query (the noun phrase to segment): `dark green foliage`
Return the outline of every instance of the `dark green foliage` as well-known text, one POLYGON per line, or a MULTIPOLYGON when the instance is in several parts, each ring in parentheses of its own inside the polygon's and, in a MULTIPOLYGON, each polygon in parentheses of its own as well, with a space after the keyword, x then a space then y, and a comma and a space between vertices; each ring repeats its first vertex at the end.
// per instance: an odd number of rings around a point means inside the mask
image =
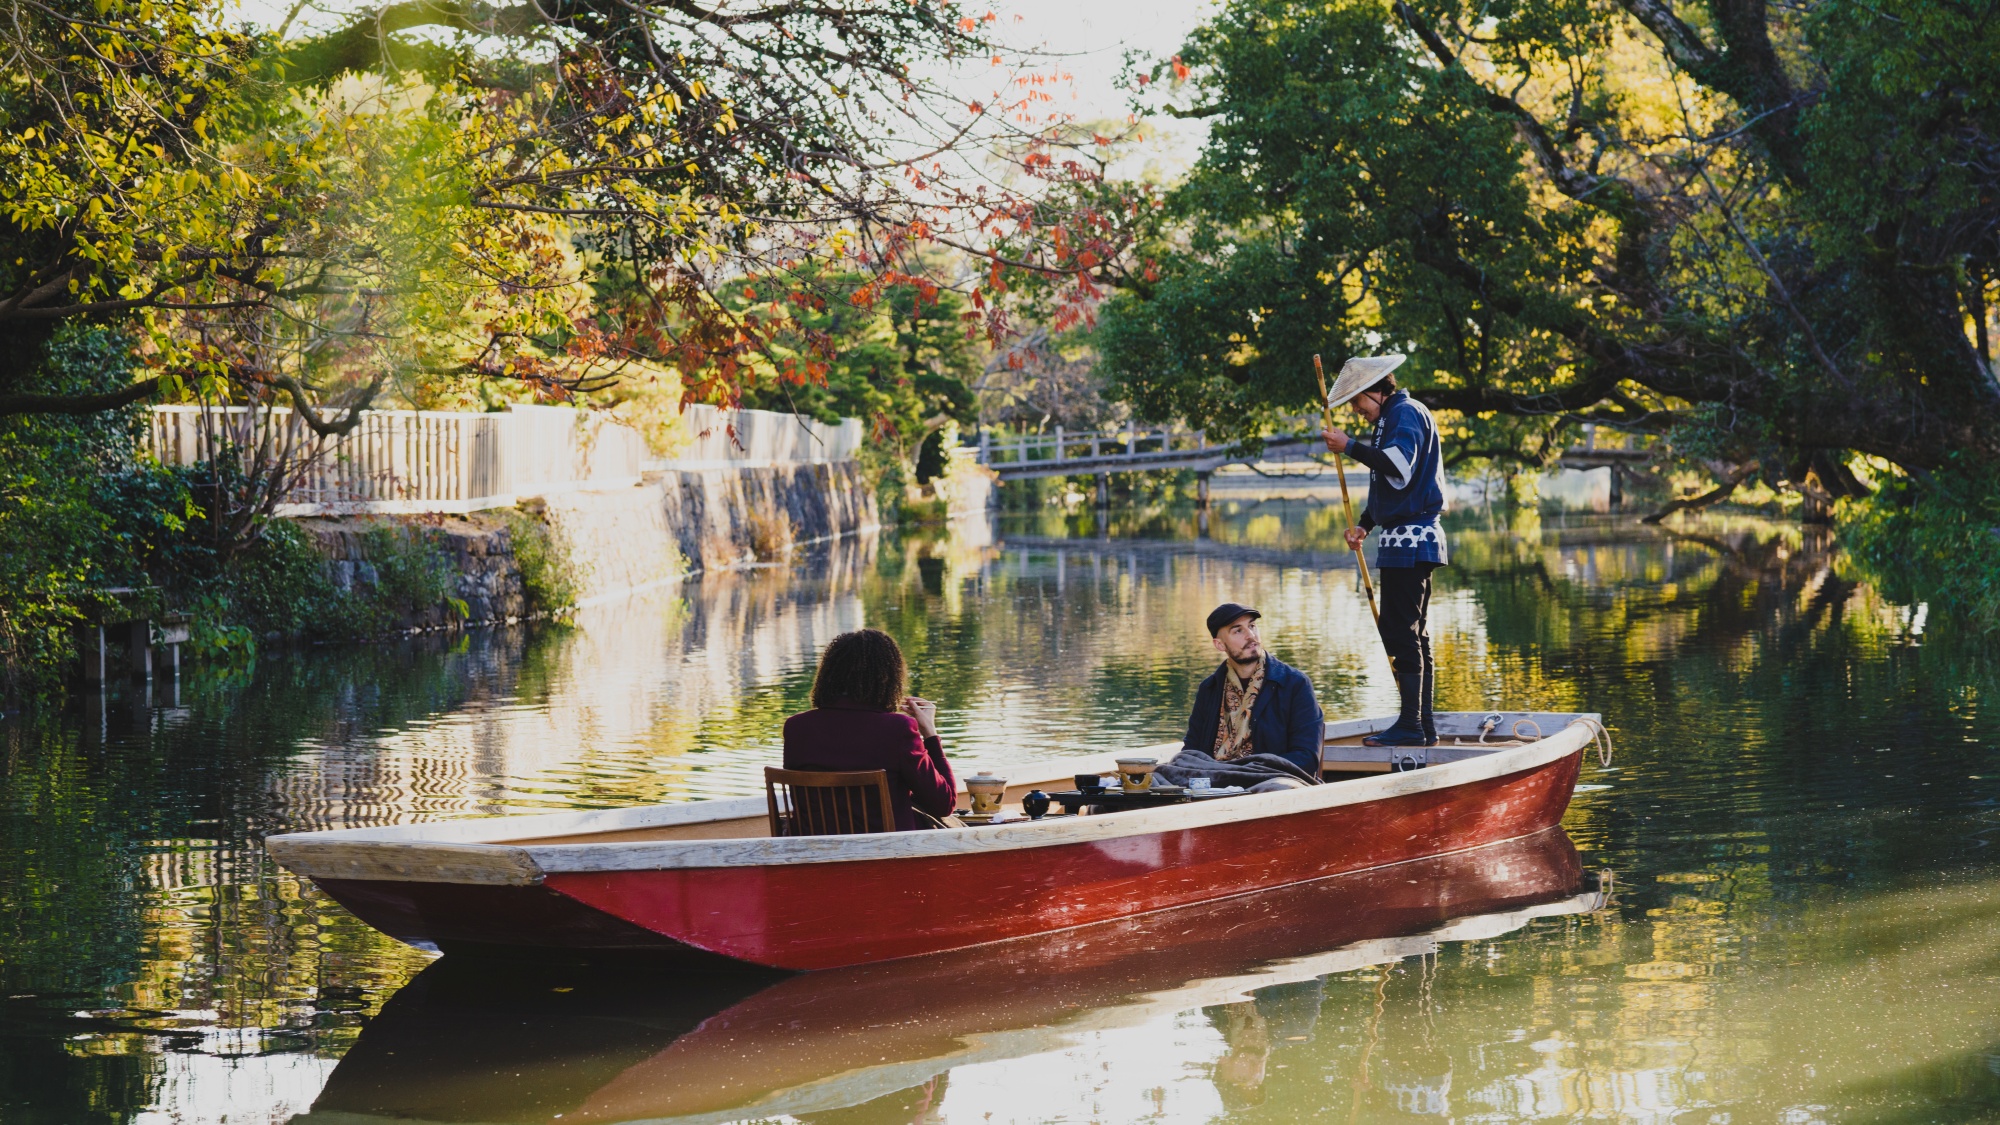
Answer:
MULTIPOLYGON (((242 551, 225 572, 217 573, 205 588, 223 596, 218 616, 262 636, 274 632, 286 635, 341 636, 343 629, 341 599, 327 578, 325 558, 296 524, 274 520, 252 546, 242 551)), ((196 588, 184 571, 167 577, 180 580, 183 589, 196 588)))
MULTIPOLYGON (((95 602, 91 590, 144 583, 134 550, 147 536, 168 531, 182 510, 169 487, 148 494, 145 503, 129 508, 120 502, 129 481, 151 481, 150 474, 135 463, 131 450, 143 417, 137 408, 96 414, 0 417, 0 701, 16 701, 50 692, 73 651, 72 629, 95 602)), ((110 330, 71 326, 56 333, 27 383, 39 394, 94 394, 123 386, 130 366, 129 340, 110 330)))
POLYGON ((1919 479, 1893 479, 1871 498, 1842 506, 1841 537, 1849 558, 1889 599, 1905 603, 1928 601, 1934 619, 1960 621, 1980 631, 2000 630, 2000 473, 1953 458, 1955 472, 1942 472, 1919 479))
POLYGON ((1180 52, 1193 74, 1170 102, 1211 122, 1212 134, 1194 172, 1170 194, 1150 242, 1161 250, 1157 280, 1129 285, 1105 307, 1097 340, 1115 391, 1150 419, 1183 418, 1220 436, 1251 432, 1316 402, 1310 357, 1406 350, 1405 382, 1444 414, 1448 457, 1544 463, 1560 449, 1561 427, 1590 420, 1702 446, 1706 455, 1764 466, 1769 484, 1815 476, 1838 496, 1852 483, 1838 464, 1860 451, 1912 470, 1940 469, 1952 448, 1985 465, 2000 463, 2000 389, 1987 365, 1995 349, 1985 330, 2000 269, 2000 5, 1829 0, 1800 17, 1766 4, 1604 5, 1232 0, 1180 52), (1699 94, 1674 96, 1666 70, 1699 94))
POLYGON ((443 534, 435 529, 405 524, 383 524, 363 534, 363 549, 376 578, 370 587, 359 588, 349 596, 361 601, 360 627, 349 636, 379 636, 396 630, 406 620, 444 604, 460 620, 465 616, 465 605, 454 597, 456 571, 443 545, 443 534))
POLYGON ((920 445, 915 462, 914 477, 916 484, 925 484, 944 474, 948 465, 948 451, 945 447, 944 431, 938 430, 928 434, 920 445))
MULTIPOLYGON (((74 657, 74 628, 91 615, 113 620, 132 609, 186 613, 191 622, 190 657, 211 661, 245 660, 268 634, 315 640, 346 640, 383 635, 428 610, 451 606, 455 572, 434 531, 416 528, 381 527, 365 540, 376 580, 346 593, 333 588, 325 557, 297 524, 278 519, 256 526, 247 541, 221 533, 197 498, 237 485, 234 462, 168 470, 136 456, 144 408, 82 415, 22 415, 0 418, 0 702, 17 703, 59 690, 74 657), (138 591, 114 599, 101 593, 111 587, 138 591)), ((130 374, 129 340, 110 330, 70 326, 56 332, 31 382, 37 393, 90 394, 124 385, 130 374)))
MULTIPOLYGON (((166 608, 187 614, 192 620, 193 654, 203 659, 235 659, 254 654, 257 639, 273 636, 314 641, 345 641, 384 636, 440 605, 451 606, 456 572, 435 530, 397 524, 378 526, 363 534, 362 547, 368 566, 361 581, 345 592, 333 585, 326 556, 302 527, 289 520, 265 520, 247 543, 234 543, 216 534, 204 510, 195 505, 191 516, 163 535, 128 535, 137 561, 161 592, 166 608)), ((146 470, 126 479, 120 527, 143 523, 160 497, 184 497, 230 470, 204 464, 181 470, 146 470)))

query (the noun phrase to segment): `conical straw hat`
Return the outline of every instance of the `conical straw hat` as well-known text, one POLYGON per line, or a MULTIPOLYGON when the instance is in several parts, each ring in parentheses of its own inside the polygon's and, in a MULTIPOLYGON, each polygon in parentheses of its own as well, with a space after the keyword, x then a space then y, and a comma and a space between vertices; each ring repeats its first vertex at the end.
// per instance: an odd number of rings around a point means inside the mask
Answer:
POLYGON ((1379 356, 1350 358, 1343 366, 1328 396, 1327 404, 1329 409, 1337 408, 1371 387, 1402 364, 1408 358, 1400 353, 1379 356))

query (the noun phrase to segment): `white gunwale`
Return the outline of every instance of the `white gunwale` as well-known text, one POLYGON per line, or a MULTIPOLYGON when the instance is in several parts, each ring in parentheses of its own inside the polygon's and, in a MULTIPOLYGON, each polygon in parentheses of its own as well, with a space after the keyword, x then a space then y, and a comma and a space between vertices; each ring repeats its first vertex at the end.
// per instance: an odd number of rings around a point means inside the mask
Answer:
MULTIPOLYGON (((850 836, 712 838, 537 844, 535 837, 569 836, 764 816, 764 797, 729 798, 630 808, 483 818, 278 835, 265 841, 275 860, 297 873, 316 878, 534 886, 548 874, 859 862, 989 853, 1085 843, 1278 817, 1450 788, 1533 769, 1576 753, 1588 745, 1597 729, 1590 714, 1507 712, 1509 718, 1527 715, 1547 727, 1567 723, 1537 740, 1415 770, 1380 774, 1291 791, 1122 812, 937 831, 850 836)), ((1032 780, 1066 779, 1076 773, 1112 771, 1114 759, 1130 750, 1047 761, 1009 768, 1011 789, 1032 780)), ((1365 719, 1326 724, 1326 740, 1349 738, 1383 728, 1389 719, 1365 719)), ((1480 712, 1438 716, 1442 739, 1470 721, 1475 731, 1480 712)), ((1155 753, 1178 749, 1178 742, 1144 748, 1155 753)))

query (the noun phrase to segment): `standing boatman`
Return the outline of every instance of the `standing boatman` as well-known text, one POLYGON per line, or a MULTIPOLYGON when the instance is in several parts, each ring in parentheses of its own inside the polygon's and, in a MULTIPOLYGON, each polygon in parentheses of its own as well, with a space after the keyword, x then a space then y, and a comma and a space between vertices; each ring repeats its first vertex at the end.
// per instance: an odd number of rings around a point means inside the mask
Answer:
POLYGON ((1403 355, 1351 358, 1343 367, 1328 397, 1329 411, 1349 402, 1374 429, 1371 439, 1363 441, 1331 426, 1322 432, 1327 449, 1350 456, 1370 468, 1370 491, 1358 525, 1345 531, 1348 548, 1357 551, 1371 530, 1379 530, 1375 560, 1382 595, 1377 629, 1390 659, 1402 706, 1395 725, 1363 741, 1372 746, 1429 746, 1437 743, 1433 713, 1435 677, 1428 623, 1432 571, 1447 564, 1446 538, 1439 521, 1444 505, 1444 481, 1439 432, 1431 412, 1399 387, 1391 373, 1406 359, 1403 355))

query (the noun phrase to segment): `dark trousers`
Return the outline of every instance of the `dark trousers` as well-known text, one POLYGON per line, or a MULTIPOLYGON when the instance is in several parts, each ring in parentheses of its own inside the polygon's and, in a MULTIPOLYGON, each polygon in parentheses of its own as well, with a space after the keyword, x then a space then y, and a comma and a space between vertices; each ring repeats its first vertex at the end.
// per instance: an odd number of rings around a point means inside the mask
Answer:
POLYGON ((1378 630, 1394 670, 1398 674, 1428 674, 1432 664, 1431 645, 1428 630, 1428 611, 1431 595, 1431 573, 1439 564, 1420 563, 1412 567, 1387 567, 1377 571, 1381 600, 1378 630))

